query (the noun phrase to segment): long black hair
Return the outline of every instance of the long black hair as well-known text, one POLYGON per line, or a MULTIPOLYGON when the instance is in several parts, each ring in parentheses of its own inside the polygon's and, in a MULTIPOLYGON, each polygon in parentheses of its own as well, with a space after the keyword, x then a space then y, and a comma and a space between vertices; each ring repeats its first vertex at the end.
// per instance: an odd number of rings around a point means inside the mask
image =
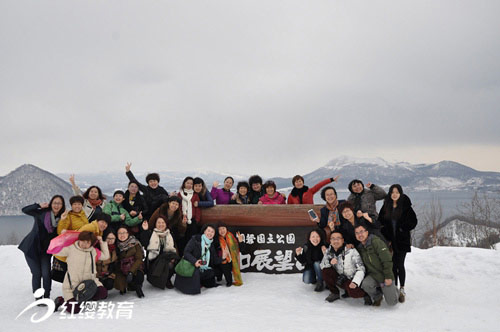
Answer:
POLYGON ((57 198, 60 198, 62 201, 62 207, 58 214, 56 215, 55 216, 55 217, 59 217, 64 213, 66 209, 64 197, 60 195, 54 195, 51 199, 49 203, 49 207, 48 208, 51 212, 52 210, 52 205, 53 201, 57 198))
POLYGON ((86 199, 89 199, 89 193, 91 189, 96 188, 98 192, 98 198, 104 201, 106 198, 103 194, 101 189, 97 186, 93 185, 89 187, 82 196, 86 199))

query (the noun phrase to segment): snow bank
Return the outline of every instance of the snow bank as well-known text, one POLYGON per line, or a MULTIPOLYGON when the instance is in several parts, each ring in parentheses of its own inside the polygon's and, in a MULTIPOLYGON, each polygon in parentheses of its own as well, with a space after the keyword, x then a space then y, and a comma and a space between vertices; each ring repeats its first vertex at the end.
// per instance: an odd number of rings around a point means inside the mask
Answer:
MULTIPOLYGON (((146 282, 144 288, 145 298, 139 299, 133 294, 120 295, 112 291, 108 299, 115 302, 128 300, 134 302, 133 320, 61 320, 58 315, 52 315, 47 321, 37 324, 30 323, 30 316, 38 311, 43 314, 45 308, 35 307, 15 321, 15 317, 34 300, 31 291, 31 277, 22 253, 13 246, 0 246, 0 262, 4 269, 0 275, 2 287, 2 299, 0 303, 0 316, 2 320, 2 331, 67 331, 90 330, 97 331, 101 329, 131 331, 136 328, 142 331, 252 331, 397 331, 498 331, 498 323, 500 284, 498 277, 500 273, 500 251, 470 248, 455 248, 441 247, 425 250, 413 248, 413 252, 407 256, 407 302, 388 308, 384 302, 380 308, 362 306, 362 299, 342 299, 333 303, 324 302, 328 292, 315 293, 311 285, 301 283, 301 275, 267 275, 255 273, 243 273, 244 285, 239 287, 204 289, 201 295, 193 296, 184 295, 174 290, 155 290, 146 282)), ((61 285, 54 282, 52 296, 61 295, 61 285)))

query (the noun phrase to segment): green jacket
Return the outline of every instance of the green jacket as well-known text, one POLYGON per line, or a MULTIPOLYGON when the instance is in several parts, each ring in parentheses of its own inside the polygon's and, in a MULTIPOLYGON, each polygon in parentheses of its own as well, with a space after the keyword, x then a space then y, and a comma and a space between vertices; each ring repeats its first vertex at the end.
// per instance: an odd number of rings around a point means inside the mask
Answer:
POLYGON ((103 213, 105 213, 111 216, 111 222, 114 223, 118 223, 122 221, 120 217, 122 215, 120 214, 125 214, 125 220, 123 220, 124 224, 128 226, 133 226, 137 225, 142 222, 138 217, 139 216, 133 217, 131 217, 129 213, 123 208, 122 204, 118 204, 114 201, 111 201, 103 207, 103 213))
POLYGON ((364 246, 361 242, 358 246, 357 249, 362 259, 366 269, 366 274, 372 276, 377 282, 382 283, 386 279, 390 279, 394 280, 392 256, 386 244, 378 237, 372 234, 370 234, 364 246))

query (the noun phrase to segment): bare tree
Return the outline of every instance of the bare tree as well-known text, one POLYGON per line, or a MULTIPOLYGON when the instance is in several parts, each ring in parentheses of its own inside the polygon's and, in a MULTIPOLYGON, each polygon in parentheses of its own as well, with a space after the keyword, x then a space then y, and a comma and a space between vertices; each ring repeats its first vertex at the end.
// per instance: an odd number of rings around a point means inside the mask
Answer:
POLYGON ((439 199, 434 195, 433 198, 429 203, 425 205, 421 214, 423 218, 422 226, 424 230, 424 234, 421 243, 420 248, 427 248, 439 245, 443 242, 438 239, 438 234, 439 227, 442 221, 443 214, 443 210, 442 205, 439 199))
POLYGON ((479 194, 477 190, 476 190, 470 202, 463 203, 459 209, 461 213, 465 216, 473 227, 473 242, 475 247, 492 248, 496 242, 497 243, 500 238, 500 234, 498 221, 500 217, 499 199, 490 197, 485 193, 479 194))

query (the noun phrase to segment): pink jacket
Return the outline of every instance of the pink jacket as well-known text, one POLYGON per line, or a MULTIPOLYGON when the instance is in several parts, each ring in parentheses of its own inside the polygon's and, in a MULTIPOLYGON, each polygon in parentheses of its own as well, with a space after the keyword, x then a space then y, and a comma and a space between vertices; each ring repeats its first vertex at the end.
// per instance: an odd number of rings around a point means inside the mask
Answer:
POLYGON ((271 199, 267 194, 265 194, 258 200, 264 204, 285 204, 285 200, 281 194, 277 192, 276 191, 274 195, 271 199))

